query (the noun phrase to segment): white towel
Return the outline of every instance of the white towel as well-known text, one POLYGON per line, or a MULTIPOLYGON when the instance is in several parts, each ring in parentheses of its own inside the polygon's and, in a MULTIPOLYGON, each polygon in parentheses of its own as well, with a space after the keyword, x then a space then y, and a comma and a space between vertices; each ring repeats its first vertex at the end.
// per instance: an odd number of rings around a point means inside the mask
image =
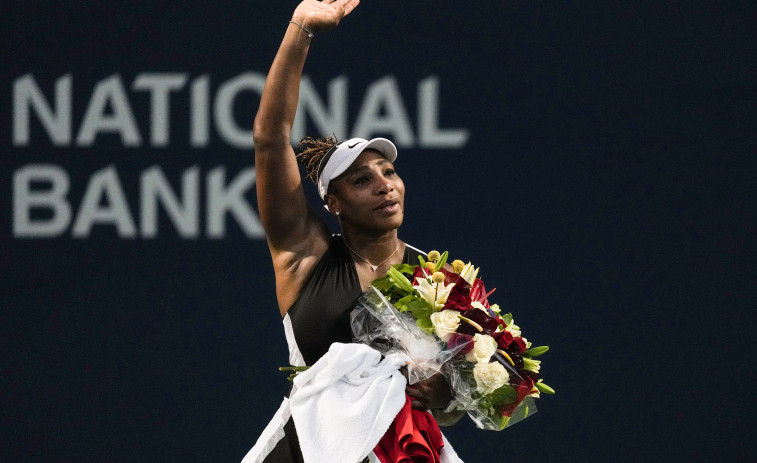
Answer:
POLYGON ((405 392, 406 380, 399 370, 409 360, 404 354, 392 354, 382 359, 381 353, 363 344, 349 344, 333 343, 326 354, 305 372, 298 374, 294 381, 296 391, 290 396, 291 410, 305 463, 346 463, 359 462, 374 449, 405 402, 405 392))

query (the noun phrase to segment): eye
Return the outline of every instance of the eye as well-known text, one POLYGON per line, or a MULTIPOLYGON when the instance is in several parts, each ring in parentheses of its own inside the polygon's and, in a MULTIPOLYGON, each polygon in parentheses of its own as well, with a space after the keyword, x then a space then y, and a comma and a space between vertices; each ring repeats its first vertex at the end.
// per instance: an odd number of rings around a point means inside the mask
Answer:
POLYGON ((354 180, 353 184, 358 185, 364 184, 368 182, 369 180, 368 176, 360 176, 354 180))
POLYGON ((391 176, 396 174, 396 171, 392 168, 390 168, 385 171, 385 176, 391 176))

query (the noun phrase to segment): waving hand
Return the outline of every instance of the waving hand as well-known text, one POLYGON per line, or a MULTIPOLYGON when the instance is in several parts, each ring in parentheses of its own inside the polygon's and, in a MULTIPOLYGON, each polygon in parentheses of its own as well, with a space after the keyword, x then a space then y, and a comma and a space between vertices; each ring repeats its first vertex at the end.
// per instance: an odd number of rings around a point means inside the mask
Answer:
POLYGON ((360 0, 303 0, 295 10, 293 16, 293 20, 304 26, 309 30, 314 33, 322 32, 337 26, 342 19, 356 8, 360 0))

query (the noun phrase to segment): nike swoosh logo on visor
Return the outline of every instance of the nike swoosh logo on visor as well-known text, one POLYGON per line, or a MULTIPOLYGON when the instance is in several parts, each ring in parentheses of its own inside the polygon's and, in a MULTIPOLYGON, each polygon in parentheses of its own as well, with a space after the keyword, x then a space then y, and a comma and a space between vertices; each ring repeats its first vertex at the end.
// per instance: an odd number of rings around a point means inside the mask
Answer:
POLYGON ((351 149, 352 149, 360 143, 361 142, 356 142, 356 143, 352 145, 348 145, 348 148, 351 149))

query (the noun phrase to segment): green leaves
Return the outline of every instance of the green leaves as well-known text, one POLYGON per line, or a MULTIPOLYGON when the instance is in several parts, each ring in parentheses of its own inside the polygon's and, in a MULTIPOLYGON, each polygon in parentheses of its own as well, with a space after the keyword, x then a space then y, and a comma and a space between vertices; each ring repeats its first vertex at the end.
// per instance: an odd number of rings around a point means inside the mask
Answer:
POLYGON ((308 366, 289 366, 285 367, 279 367, 279 371, 289 371, 291 372, 288 377, 287 379, 288 381, 292 382, 296 376, 300 373, 305 371, 311 367, 308 366))
POLYGON ((374 280, 371 284, 390 300, 396 300, 413 293, 413 287, 411 282, 404 274, 413 274, 415 266, 404 264, 399 264, 391 267, 386 275, 374 280))
POLYGON ((412 293, 413 287, 409 280, 399 271, 395 268, 391 267, 388 272, 387 275, 391 280, 399 289, 408 293, 412 293))
POLYGON ((416 266, 415 265, 405 264, 397 264, 393 266, 391 266, 395 269, 400 272, 404 274, 412 275, 414 272, 416 266))
POLYGON ((490 402, 490 404, 496 408, 502 407, 501 406, 513 403, 517 398, 517 394, 516 389, 508 385, 504 385, 486 396, 490 402))
POLYGON ((554 389, 542 382, 540 381, 535 383, 536 388, 542 393, 549 394, 555 394, 555 393, 554 389))
POLYGON ((420 328, 425 332, 432 335, 434 334, 434 327, 429 315, 429 317, 416 318, 416 325, 420 328))
POLYGON ((381 292, 385 293, 389 291, 392 286, 394 286, 394 282, 392 280, 389 275, 385 275, 375 280, 370 284, 381 292))
POLYGON ((441 254, 441 256, 436 262, 434 272, 439 272, 441 268, 442 269, 446 262, 448 258, 448 253, 449 252, 445 251, 441 254))
POLYGON ((537 346, 539 347, 534 347, 525 351, 523 354, 526 357, 532 358, 536 357, 545 353, 549 350, 549 346, 537 346))
POLYGON ((400 311, 410 311, 416 319, 423 316, 430 317, 431 313, 433 313, 433 308, 423 299, 421 299, 411 294, 400 299, 395 305, 400 311))
POLYGON ((432 307, 423 299, 418 298, 411 294, 401 298, 394 306, 402 312, 409 311, 412 313, 418 327, 419 327, 429 334, 433 334, 433 324, 431 323, 430 316, 434 311, 432 307))

